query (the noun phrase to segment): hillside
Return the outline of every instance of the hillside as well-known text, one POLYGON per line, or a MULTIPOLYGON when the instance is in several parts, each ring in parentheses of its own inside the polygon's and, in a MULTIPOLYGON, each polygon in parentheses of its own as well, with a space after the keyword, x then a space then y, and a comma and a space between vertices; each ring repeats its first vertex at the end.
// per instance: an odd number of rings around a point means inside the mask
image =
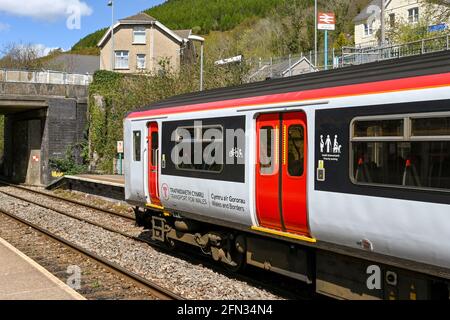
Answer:
MULTIPOLYGON (((224 37, 228 40, 236 40, 228 51, 233 52, 237 50, 242 52, 241 48, 250 48, 264 36, 263 43, 256 43, 258 47, 264 46, 264 50, 255 50, 260 52, 264 52, 264 56, 275 55, 288 52, 295 53, 312 49, 313 23, 314 15, 313 2, 309 0, 226 0, 168 0, 162 4, 144 11, 172 29, 193 29, 194 33, 204 35, 210 35, 207 46, 215 48, 222 43, 216 43, 215 39, 222 41, 224 37)), ((368 4, 369 0, 329 0, 321 10, 334 11, 338 18, 337 30, 331 34, 332 39, 337 39, 340 33, 353 34, 353 25, 352 20, 363 7, 368 4)), ((72 50, 76 52, 91 54, 99 53, 96 45, 106 30, 106 28, 97 31, 85 37, 73 46, 72 50)), ((346 39, 351 41, 350 36, 346 35, 346 39)))
MULTIPOLYGON (((193 29, 195 33, 204 35, 213 30, 225 31, 233 28, 246 19, 252 17, 263 17, 273 9, 277 4, 287 0, 229 0, 225 1, 219 0, 168 0, 162 4, 144 11, 154 17, 167 26, 172 29, 193 29)), ((82 52, 89 48, 95 49, 98 42, 106 31, 107 27, 88 35, 75 44, 72 48, 73 51, 82 52)))

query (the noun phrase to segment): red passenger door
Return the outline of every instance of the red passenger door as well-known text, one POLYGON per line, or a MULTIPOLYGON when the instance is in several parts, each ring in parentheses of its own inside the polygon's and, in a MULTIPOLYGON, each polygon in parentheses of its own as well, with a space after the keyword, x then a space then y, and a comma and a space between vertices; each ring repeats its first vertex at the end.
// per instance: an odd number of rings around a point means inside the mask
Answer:
POLYGON ((149 194, 150 192, 151 203, 157 205, 161 205, 159 194, 158 168, 159 150, 159 141, 158 126, 157 122, 152 122, 148 124, 148 154, 148 166, 149 170, 148 177, 149 177, 148 186, 149 194))
POLYGON ((257 154, 256 177, 256 200, 257 214, 260 226, 277 230, 305 235, 309 235, 307 215, 306 181, 307 155, 307 136, 306 115, 302 112, 263 114, 257 120, 257 154))

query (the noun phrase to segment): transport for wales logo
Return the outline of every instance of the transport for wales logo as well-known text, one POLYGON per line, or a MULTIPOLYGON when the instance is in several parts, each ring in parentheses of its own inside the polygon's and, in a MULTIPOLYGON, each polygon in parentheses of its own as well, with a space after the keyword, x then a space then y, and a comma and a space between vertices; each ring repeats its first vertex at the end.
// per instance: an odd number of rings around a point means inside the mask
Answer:
POLYGON ((162 195, 165 201, 166 199, 166 201, 170 199, 169 187, 165 182, 163 185, 162 183, 162 195))

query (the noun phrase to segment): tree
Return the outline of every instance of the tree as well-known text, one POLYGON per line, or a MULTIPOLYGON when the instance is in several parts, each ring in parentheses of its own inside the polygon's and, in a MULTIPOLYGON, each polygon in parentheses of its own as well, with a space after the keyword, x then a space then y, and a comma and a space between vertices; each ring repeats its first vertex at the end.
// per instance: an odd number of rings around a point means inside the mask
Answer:
POLYGON ((19 69, 24 69, 29 70, 38 69, 43 67, 42 61, 39 59, 43 54, 43 50, 32 44, 11 43, 4 46, 0 52, 3 56, 0 60, 0 68, 19 69))
POLYGON ((351 42, 343 32, 340 32, 338 36, 334 43, 334 48, 337 50, 341 50, 342 48, 342 47, 351 45, 352 44, 351 42))
POLYGON ((442 22, 446 22, 450 21, 450 2, 447 0, 425 0, 425 2, 429 5, 428 12, 436 21, 442 22), (436 5, 440 7, 437 11, 435 7, 436 5))

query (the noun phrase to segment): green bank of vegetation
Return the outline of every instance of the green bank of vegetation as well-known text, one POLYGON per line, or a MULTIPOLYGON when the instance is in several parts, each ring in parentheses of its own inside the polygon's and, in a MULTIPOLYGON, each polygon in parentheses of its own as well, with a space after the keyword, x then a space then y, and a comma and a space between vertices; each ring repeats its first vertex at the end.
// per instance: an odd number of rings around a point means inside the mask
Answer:
MULTIPOLYGON (((199 72, 198 65, 184 67, 179 73, 171 72, 169 65, 161 63, 162 72, 157 75, 127 75, 106 71, 99 71, 94 74, 94 80, 89 89, 89 157, 91 161, 91 168, 109 173, 113 172, 113 162, 116 155, 116 142, 123 139, 123 120, 127 113, 168 97, 175 95, 196 91, 199 87, 199 72)), ((240 65, 223 68, 221 74, 217 73, 213 61, 206 59, 204 73, 205 77, 204 86, 208 89, 240 84, 243 80, 240 75, 245 74, 240 65)))
POLYGON ((83 38, 74 45, 70 50, 74 53, 87 54, 98 55, 99 53, 99 49, 97 46, 97 44, 103 36, 107 30, 109 28, 104 28, 90 34, 83 38))
POLYGON ((162 4, 144 11, 154 17, 167 26, 172 29, 193 29, 195 33, 204 35, 212 31, 226 31, 234 28, 248 18, 263 17, 272 12, 273 9, 283 2, 288 2, 291 0, 229 0, 225 1, 221 0, 168 0, 162 4))
MULTIPOLYGON (((172 29, 192 29, 195 34, 207 35, 206 47, 216 48, 230 45, 232 40, 237 40, 237 45, 232 44, 228 51, 235 52, 239 50, 251 54, 247 49, 257 44, 257 53, 263 52, 265 56, 287 52, 294 53, 311 50, 313 46, 314 24, 314 2, 310 0, 226 0, 168 0, 162 4, 144 11, 172 29)), ((321 10, 335 12, 337 17, 337 27, 335 32, 331 32, 330 35, 334 42, 340 37, 344 45, 352 42, 353 24, 352 20, 371 0, 331 0, 321 3, 321 10)), ((79 53, 94 54, 99 52, 96 45, 107 29, 103 28, 85 37, 72 47, 72 51, 79 53)))

